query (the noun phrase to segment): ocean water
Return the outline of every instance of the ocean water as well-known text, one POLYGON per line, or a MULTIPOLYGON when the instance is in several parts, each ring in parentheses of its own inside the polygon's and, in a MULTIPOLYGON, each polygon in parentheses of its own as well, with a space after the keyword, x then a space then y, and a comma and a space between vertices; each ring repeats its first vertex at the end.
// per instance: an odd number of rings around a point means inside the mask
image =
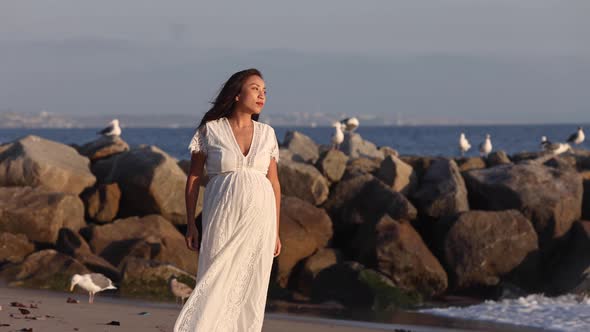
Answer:
POLYGON ((566 295, 552 298, 541 295, 530 295, 516 299, 497 301, 486 301, 480 304, 466 307, 437 308, 421 310, 421 312, 448 317, 504 323, 533 327, 537 327, 552 331, 590 331, 590 298, 573 295, 566 295))
MULTIPOLYGON (((504 150, 509 154, 526 151, 538 151, 541 136, 547 136, 552 142, 565 142, 570 135, 576 131, 578 125, 497 125, 495 126, 422 126, 400 127, 359 127, 357 131, 362 137, 380 146, 390 146, 403 155, 458 156, 458 138, 461 132, 465 133, 472 146, 471 150, 466 155, 478 156, 478 146, 488 132, 491 136, 494 150, 504 150)), ((145 144, 156 145, 177 159, 189 159, 188 144, 194 132, 194 128, 123 128, 122 138, 131 145, 145 144)), ((67 144, 75 143, 81 145, 96 138, 97 128, 89 128, 77 129, 0 129, 0 144, 28 134, 32 134, 67 144)), ((298 130, 309 136, 318 144, 329 144, 333 128, 327 127, 274 127, 280 143, 288 130, 298 130)), ((590 143, 586 141, 577 148, 590 149, 590 143)))

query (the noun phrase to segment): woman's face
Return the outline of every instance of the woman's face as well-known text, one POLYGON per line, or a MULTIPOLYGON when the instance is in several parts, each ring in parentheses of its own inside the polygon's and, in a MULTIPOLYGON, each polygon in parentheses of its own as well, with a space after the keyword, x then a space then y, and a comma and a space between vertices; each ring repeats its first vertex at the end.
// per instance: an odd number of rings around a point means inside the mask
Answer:
POLYGON ((244 111, 250 114, 259 114, 262 110, 266 101, 266 89, 264 81, 260 76, 253 75, 248 77, 242 87, 240 94, 236 97, 237 101, 238 107, 241 111, 244 111))

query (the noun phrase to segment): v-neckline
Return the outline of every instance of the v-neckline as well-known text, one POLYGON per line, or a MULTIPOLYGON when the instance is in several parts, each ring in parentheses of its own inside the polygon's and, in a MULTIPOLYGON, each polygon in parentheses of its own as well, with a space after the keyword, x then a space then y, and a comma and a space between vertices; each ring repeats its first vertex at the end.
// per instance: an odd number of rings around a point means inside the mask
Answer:
POLYGON ((227 129, 228 129, 231 136, 232 136, 235 147, 237 151, 243 158, 247 158, 251 153, 253 146, 255 138, 256 130, 256 125, 255 121, 252 120, 253 124, 253 131, 251 141, 249 145, 248 152, 244 155, 239 145, 232 128, 228 118, 226 117, 222 117, 224 118, 227 125, 227 129))

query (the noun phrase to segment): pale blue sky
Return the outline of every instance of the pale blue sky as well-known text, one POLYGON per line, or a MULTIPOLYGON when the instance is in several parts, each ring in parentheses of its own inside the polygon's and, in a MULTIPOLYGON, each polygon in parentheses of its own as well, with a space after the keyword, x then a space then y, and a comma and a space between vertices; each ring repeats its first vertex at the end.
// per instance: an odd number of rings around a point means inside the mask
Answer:
POLYGON ((270 92, 268 108, 271 112, 314 111, 354 113, 398 112, 408 117, 507 122, 524 122, 532 118, 537 122, 590 122, 590 98, 587 92, 590 85, 590 1, 497 0, 349 1, 281 1, 199 2, 195 1, 113 0, 94 1, 64 0, 25 1, 1 0, 0 5, 0 110, 29 111, 128 113, 202 113, 218 87, 232 71, 255 65, 265 73, 270 92))

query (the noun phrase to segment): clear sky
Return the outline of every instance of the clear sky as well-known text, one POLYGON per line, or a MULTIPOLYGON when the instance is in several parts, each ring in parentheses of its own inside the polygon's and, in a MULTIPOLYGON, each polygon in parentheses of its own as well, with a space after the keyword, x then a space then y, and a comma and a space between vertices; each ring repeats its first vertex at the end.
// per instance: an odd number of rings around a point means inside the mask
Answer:
POLYGON ((590 1, 500 0, 427 0, 394 1, 304 0, 285 2, 277 0, 217 2, 198 1, 106 0, 99 1, 59 0, 30 1, 4 0, 0 2, 0 109, 27 112, 44 110, 68 113, 202 113, 220 85, 232 72, 253 65, 263 71, 269 87, 268 111, 277 113, 299 111, 355 114, 364 113, 399 113, 408 118, 487 122, 590 122, 590 1))

